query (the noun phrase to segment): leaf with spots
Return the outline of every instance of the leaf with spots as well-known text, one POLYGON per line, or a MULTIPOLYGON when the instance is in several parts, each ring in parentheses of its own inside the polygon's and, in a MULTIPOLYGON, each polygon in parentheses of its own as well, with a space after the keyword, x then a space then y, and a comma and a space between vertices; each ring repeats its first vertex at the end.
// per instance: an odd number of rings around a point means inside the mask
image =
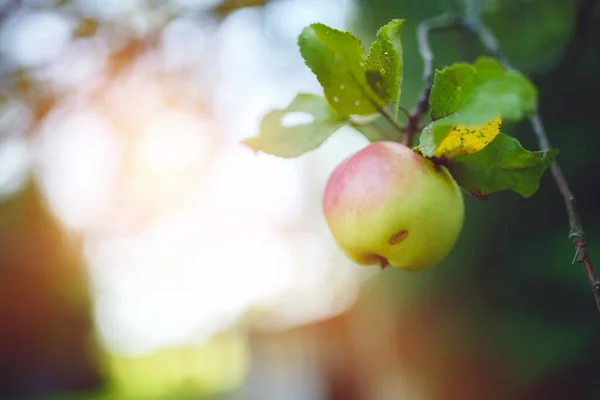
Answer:
POLYGON ((490 122, 481 126, 473 128, 469 128, 461 125, 453 127, 441 143, 435 150, 434 157, 448 160, 461 155, 466 155, 478 152, 488 145, 500 132, 501 120, 498 117, 490 122))
POLYGON ((340 31, 319 23, 315 23, 303 29, 298 39, 300 52, 306 64, 316 76, 324 91, 325 95, 331 106, 343 115, 361 115, 374 114, 380 109, 386 106, 387 102, 378 96, 368 84, 364 68, 364 50, 359 39, 350 33, 340 31))
POLYGON ((449 162, 448 169, 461 187, 473 194, 484 197, 495 192, 505 190, 511 190, 526 198, 531 197, 539 187, 539 182, 545 171, 554 161, 558 152, 555 148, 547 151, 526 151, 516 139, 500 132, 491 143, 481 150, 475 153, 457 156, 449 162))
POLYGON ((262 118, 259 136, 244 140, 244 144, 254 150, 285 158, 294 158, 319 147, 336 131, 347 123, 347 118, 339 113, 330 106, 324 97, 312 94, 299 94, 286 109, 272 110, 262 118), (287 120, 296 118, 296 122, 287 120))
POLYGON ((371 46, 369 53, 365 61, 364 66, 367 82, 377 95, 388 103, 392 103, 393 109, 398 111, 398 106, 403 76, 403 52, 400 40, 402 29, 405 21, 400 19, 395 19, 383 27, 378 31, 377 38, 371 46))
MULTIPOLYGON (((479 135, 482 127, 487 127, 496 119, 512 121, 516 121, 534 112, 537 106, 537 91, 531 82, 521 74, 515 71, 506 71, 497 60, 487 57, 481 57, 474 64, 462 63, 457 63, 436 72, 431 94, 429 99, 432 122, 426 126, 420 138, 419 149, 422 154, 429 157, 433 156, 449 134, 454 131, 456 126, 479 135)), ((473 151, 481 150, 474 146, 473 151)))

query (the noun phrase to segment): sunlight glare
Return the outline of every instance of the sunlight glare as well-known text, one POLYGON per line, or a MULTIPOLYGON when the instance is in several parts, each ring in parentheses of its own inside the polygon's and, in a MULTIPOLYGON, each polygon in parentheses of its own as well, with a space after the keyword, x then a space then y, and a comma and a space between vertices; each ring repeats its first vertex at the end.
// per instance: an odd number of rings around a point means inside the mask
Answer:
POLYGON ((148 207, 155 210, 167 210, 183 201, 188 200, 198 188, 199 181, 206 175, 205 164, 211 150, 211 133, 215 133, 215 128, 209 121, 192 114, 176 110, 163 109, 140 124, 141 136, 136 138, 135 149, 131 159, 132 167, 129 190, 132 201, 140 207, 148 207))
POLYGON ((25 140, 17 138, 8 138, 6 139, 0 139, 0 201, 10 196, 20 189, 28 174, 30 162, 30 153, 29 148, 25 140))
POLYGON ((52 61, 59 57, 70 41, 71 21, 57 13, 45 11, 18 14, 3 24, 0 34, 0 49, 4 53, 21 65, 31 67, 52 61))
MULTIPOLYGON (((328 169, 364 142, 331 140, 332 144, 299 159, 282 159, 266 154, 256 154, 238 141, 256 134, 263 114, 272 107, 282 107, 300 91, 319 92, 318 83, 297 57, 292 65, 281 61, 291 50, 273 52, 261 27, 260 12, 255 9, 233 13, 216 30, 200 28, 192 21, 176 20, 163 33, 159 49, 170 57, 143 57, 114 76, 102 96, 87 105, 71 101, 53 111, 44 122, 36 161, 50 205, 71 230, 83 233, 94 295, 95 315, 100 337, 109 351, 120 353, 145 353, 163 347, 203 341, 242 322, 263 329, 278 329, 310 322, 342 311, 352 303, 362 270, 352 269, 334 244, 321 217, 320 194, 328 169), (189 80, 188 72, 176 72, 189 66, 203 72, 203 57, 191 54, 214 45, 220 51, 210 57, 213 74, 201 75, 218 78, 218 85, 199 102, 193 91, 210 84, 193 81, 180 88, 176 82, 189 80), (262 320, 247 317, 255 309, 264 311, 262 320), (176 79, 164 78, 160 69, 167 67, 176 79), (199 40, 179 40, 188 33, 199 40), (202 102, 213 100, 209 107, 202 102)), ((75 80, 98 73, 82 59, 81 72, 75 80)), ((285 1, 291 12, 300 6, 298 1, 285 1)), ((323 3, 328 10, 338 2, 323 3)))
POLYGON ((54 111, 42 126, 37 151, 37 166, 42 179, 42 183, 51 206, 69 227, 78 231, 98 223, 105 218, 114 198, 114 187, 120 162, 118 156, 118 142, 113 128, 95 111, 75 111, 66 107, 54 111))

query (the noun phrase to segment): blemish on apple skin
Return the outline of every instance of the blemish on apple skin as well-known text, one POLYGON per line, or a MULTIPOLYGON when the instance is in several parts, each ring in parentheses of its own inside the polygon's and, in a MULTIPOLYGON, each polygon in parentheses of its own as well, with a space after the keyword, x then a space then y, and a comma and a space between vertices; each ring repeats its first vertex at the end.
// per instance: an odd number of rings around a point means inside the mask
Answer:
POLYGON ((381 270, 383 270, 390 265, 387 259, 379 256, 379 262, 381 270))
POLYGON ((368 263, 375 264, 379 264, 380 268, 383 270, 390 265, 387 259, 386 258, 376 254, 370 254, 365 257, 368 263))
POLYGON ((407 230, 402 230, 390 236, 388 240, 388 244, 392 245, 396 245, 398 244, 407 238, 409 234, 407 230))

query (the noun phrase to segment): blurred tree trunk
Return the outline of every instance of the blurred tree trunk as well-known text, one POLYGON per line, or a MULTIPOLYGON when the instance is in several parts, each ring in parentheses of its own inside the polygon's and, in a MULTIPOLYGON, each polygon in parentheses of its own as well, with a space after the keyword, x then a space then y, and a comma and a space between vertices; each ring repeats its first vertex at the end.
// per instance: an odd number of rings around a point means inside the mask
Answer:
POLYGON ((69 245, 58 223, 47 209, 36 184, 30 181, 21 192, 9 199, 0 202, 0 397, 16 397, 95 389, 102 385, 103 379, 99 371, 94 339, 87 281, 82 255, 69 245))

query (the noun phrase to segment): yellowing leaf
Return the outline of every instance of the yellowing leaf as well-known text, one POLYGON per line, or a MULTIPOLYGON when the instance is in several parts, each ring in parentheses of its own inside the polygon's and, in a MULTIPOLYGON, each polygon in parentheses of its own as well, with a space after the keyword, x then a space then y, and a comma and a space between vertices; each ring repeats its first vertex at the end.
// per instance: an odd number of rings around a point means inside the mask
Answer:
POLYGON ((500 117, 504 121, 517 121, 534 112, 537 105, 537 92, 533 84, 524 75, 512 70, 506 71, 498 61, 488 57, 481 57, 473 64, 457 63, 436 72, 431 94, 429 100, 431 111, 432 122, 427 125, 420 136, 419 148, 421 153, 427 157, 434 156, 438 148, 451 130, 457 126, 475 127, 486 124, 495 117, 500 117))
POLYGON ((490 122, 480 127, 469 127, 462 125, 454 126, 435 151, 434 156, 438 158, 451 159, 461 155, 466 155, 478 152, 488 145, 500 132, 501 121, 501 117, 497 117, 490 122))

